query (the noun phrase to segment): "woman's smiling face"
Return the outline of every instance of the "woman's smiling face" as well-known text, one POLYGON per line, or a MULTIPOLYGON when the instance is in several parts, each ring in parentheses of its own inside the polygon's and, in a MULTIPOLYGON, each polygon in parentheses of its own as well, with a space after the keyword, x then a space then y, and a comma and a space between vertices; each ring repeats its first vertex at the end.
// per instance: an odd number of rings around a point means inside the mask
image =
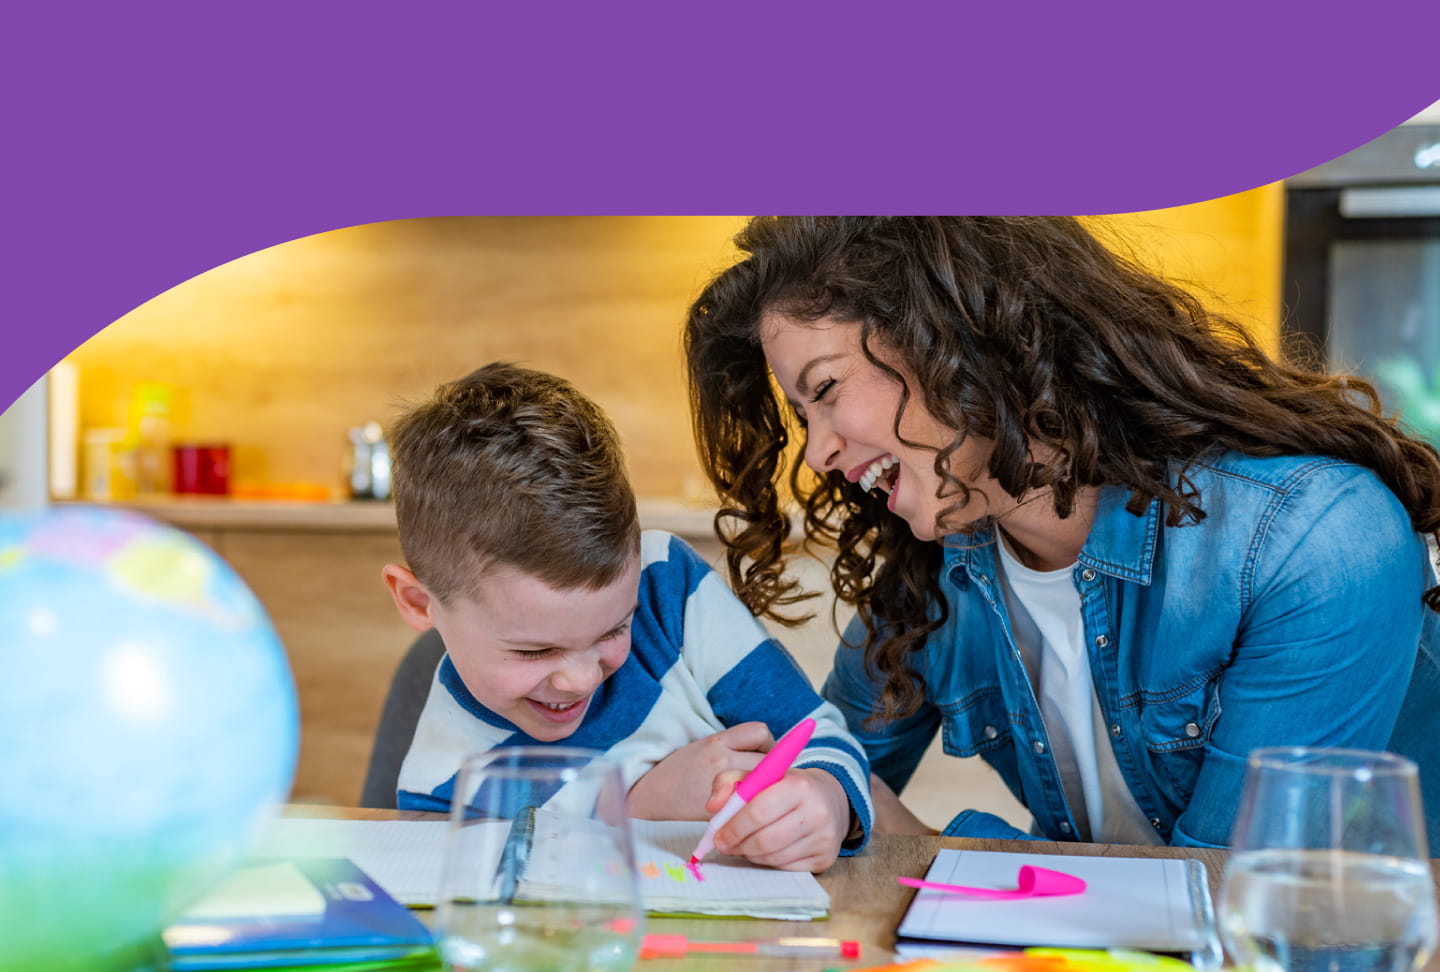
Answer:
MULTIPOLYGON (((901 402, 902 384, 868 359, 861 346, 861 324, 827 319, 805 324, 772 312, 762 320, 761 335, 765 357, 782 390, 807 427, 805 463, 821 474, 838 469, 847 480, 886 491, 888 509, 906 520, 917 539, 934 540, 987 515, 1002 513, 995 504, 1009 499, 984 471, 992 443, 971 435, 950 458, 952 474, 975 491, 969 503, 951 515, 944 531, 936 529, 937 515, 955 500, 953 487, 944 499, 937 496, 942 482, 934 467, 936 452, 953 441, 956 432, 931 416, 914 391, 895 435, 895 418, 901 402)), ((872 337, 871 351, 904 374, 905 370, 872 337)))

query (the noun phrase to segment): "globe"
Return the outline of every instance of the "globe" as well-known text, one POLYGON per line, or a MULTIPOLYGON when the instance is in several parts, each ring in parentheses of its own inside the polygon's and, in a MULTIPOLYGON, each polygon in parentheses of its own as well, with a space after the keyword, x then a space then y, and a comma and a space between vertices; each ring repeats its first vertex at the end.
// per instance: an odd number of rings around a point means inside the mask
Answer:
POLYGON ((284 651, 260 604, 226 563, 190 535, 134 513, 76 505, 32 514, 0 513, 0 929, 0 970, 130 970, 150 967, 160 928, 239 863, 258 828, 290 791, 298 742, 297 700, 284 651))

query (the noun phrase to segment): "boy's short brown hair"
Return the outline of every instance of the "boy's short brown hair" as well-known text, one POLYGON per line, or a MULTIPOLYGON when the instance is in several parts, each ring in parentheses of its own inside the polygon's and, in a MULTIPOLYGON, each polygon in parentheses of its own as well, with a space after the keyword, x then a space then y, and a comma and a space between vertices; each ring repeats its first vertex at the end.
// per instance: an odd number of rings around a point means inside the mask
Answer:
POLYGON ((480 575, 490 564, 510 565, 558 589, 599 588, 616 580, 639 552, 638 515, 617 432, 600 409, 568 382, 553 375, 497 361, 438 388, 430 400, 410 410, 392 427, 390 438, 395 466, 393 486, 401 547, 411 572, 441 601, 477 593, 480 575))

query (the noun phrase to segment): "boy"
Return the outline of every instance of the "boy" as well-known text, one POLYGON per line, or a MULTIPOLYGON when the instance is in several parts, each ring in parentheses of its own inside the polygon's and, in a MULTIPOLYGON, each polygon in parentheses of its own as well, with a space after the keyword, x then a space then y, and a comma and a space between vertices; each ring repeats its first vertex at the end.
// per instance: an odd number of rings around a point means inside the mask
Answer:
POLYGON ((834 708, 820 699, 796 665, 689 546, 667 533, 641 530, 615 429, 594 404, 557 376, 496 362, 439 389, 432 400, 408 412, 391 431, 396 511, 405 565, 386 565, 383 577, 403 618, 419 631, 435 627, 447 647, 399 777, 400 809, 446 810, 462 756, 500 746, 558 742, 606 751, 625 769, 631 814, 648 819, 708 819, 780 734, 808 715, 818 721, 812 740, 783 779, 762 792, 716 834, 715 849, 778 868, 819 871, 864 845, 872 819, 866 758, 834 708))

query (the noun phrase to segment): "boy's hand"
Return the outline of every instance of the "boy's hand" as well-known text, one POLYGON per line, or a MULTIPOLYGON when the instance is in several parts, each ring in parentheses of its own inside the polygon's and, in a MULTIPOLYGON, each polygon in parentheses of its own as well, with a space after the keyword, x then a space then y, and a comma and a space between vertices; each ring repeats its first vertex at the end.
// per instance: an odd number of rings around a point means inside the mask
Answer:
MULTIPOLYGON (((741 856, 760 864, 787 870, 823 871, 836 861, 841 845, 850 830, 851 811, 849 801, 839 781, 827 771, 812 768, 789 770, 783 778, 760 792, 715 834, 715 849, 722 853, 741 856)), ((705 808, 709 814, 719 811, 731 795, 743 773, 727 773, 717 778, 705 808)))
POLYGON ((767 726, 761 722, 746 722, 731 727, 691 743, 675 751, 658 763, 631 787, 627 800, 630 813, 637 819, 708 820, 711 814, 706 805, 716 779, 723 774, 730 780, 737 780, 756 766, 775 742, 767 726))

